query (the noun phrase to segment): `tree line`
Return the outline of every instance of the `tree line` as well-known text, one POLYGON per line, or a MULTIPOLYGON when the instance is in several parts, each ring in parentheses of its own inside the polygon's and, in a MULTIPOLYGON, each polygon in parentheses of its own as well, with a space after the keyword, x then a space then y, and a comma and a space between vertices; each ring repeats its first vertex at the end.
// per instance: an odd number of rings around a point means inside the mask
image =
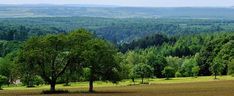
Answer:
MULTIPOLYGON (((152 36, 148 36, 142 39, 140 39, 131 43, 121 45, 120 48, 124 49, 122 56, 123 56, 122 63, 124 67, 129 67, 125 69, 131 69, 131 68, 139 65, 144 64, 151 67, 152 69, 151 75, 147 75, 146 77, 155 77, 159 78, 166 77, 166 78, 173 77, 189 77, 206 76, 215 75, 215 79, 217 75, 233 75, 233 66, 234 50, 233 48, 234 44, 233 39, 234 41, 234 33, 225 32, 224 33, 220 33, 208 35, 204 34, 186 36, 178 37, 164 37, 167 39, 160 39, 160 37, 155 38, 155 36, 160 36, 160 33, 152 36), (169 41, 167 40, 172 40, 173 42, 169 41), (157 42, 162 42, 160 44, 157 42)), ((129 71, 125 73, 131 74, 131 70, 127 70, 129 71)), ((129 76, 128 79, 133 76, 129 76)))

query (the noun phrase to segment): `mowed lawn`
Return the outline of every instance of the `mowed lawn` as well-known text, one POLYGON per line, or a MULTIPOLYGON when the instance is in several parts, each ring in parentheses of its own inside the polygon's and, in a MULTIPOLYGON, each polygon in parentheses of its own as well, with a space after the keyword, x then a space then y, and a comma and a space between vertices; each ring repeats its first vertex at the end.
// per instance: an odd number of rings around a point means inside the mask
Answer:
MULTIPOLYGON (((125 80, 121 82, 117 85, 105 82, 96 82, 94 88, 95 86, 95 89, 96 93, 86 93, 88 89, 88 83, 86 82, 72 83, 72 85, 67 87, 65 87, 61 85, 56 85, 57 89, 64 89, 69 91, 71 93, 65 94, 55 94, 52 96, 107 96, 234 96, 234 77, 228 76, 217 77, 220 79, 214 81, 213 77, 209 76, 210 77, 202 77, 194 78, 190 77, 184 78, 173 78, 172 80, 156 79, 146 79, 145 81, 150 83, 147 85, 130 85, 132 82, 129 80, 125 80)), ((5 87, 3 88, 5 89, 0 91, 0 96, 18 96, 30 95, 38 96, 40 95, 45 96, 49 96, 41 93, 42 90, 48 90, 50 86, 46 85, 43 85, 45 86, 41 86, 33 88, 26 88, 21 86, 17 87, 5 87)))

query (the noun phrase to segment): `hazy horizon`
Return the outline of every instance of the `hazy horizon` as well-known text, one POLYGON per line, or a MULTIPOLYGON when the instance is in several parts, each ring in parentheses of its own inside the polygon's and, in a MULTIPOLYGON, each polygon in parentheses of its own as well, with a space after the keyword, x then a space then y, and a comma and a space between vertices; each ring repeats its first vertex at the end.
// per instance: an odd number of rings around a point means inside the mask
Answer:
POLYGON ((128 6, 137 7, 135 6, 144 7, 229 7, 234 6, 234 0, 196 0, 197 1, 191 0, 176 0, 178 1, 172 0, 134 0, 120 0, 116 1, 104 0, 67 0, 3 0, 5 1, 0 1, 0 4, 54 4, 59 5, 70 4, 74 4, 97 5, 106 5, 123 6, 128 6))

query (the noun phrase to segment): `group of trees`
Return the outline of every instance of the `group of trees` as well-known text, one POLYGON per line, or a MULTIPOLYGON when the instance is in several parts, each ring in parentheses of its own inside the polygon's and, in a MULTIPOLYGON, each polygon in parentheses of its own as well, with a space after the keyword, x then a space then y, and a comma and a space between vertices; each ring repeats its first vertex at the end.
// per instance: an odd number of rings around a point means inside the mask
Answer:
MULTIPOLYGON (((151 67, 153 71, 148 70, 152 75, 147 75, 149 73, 145 72, 146 77, 155 77, 160 78, 165 77, 169 80, 169 77, 189 77, 206 76, 215 75, 215 79, 217 75, 233 75, 233 62, 234 52, 233 47, 234 33, 219 33, 217 34, 208 35, 204 34, 197 35, 178 37, 173 37, 173 42, 168 42, 164 41, 164 43, 159 45, 156 43, 151 43, 147 42, 149 38, 155 37, 146 37, 137 41, 133 41, 133 43, 129 43, 132 47, 137 49, 132 49, 124 44, 120 48, 127 47, 125 48, 129 50, 123 55, 122 64, 128 64, 124 67, 133 66, 139 66, 145 64, 151 67), (145 47, 139 47, 144 40, 145 47)), ((134 67, 127 72, 132 75, 131 70, 134 70, 134 67)), ((128 78, 132 78, 130 75, 128 78)))
POLYGON ((89 92, 93 92, 93 82, 96 80, 108 80, 116 83, 120 80, 119 71, 120 68, 117 59, 118 59, 117 54, 117 49, 110 43, 104 40, 97 38, 90 33, 82 29, 77 31, 71 32, 68 34, 49 35, 45 36, 33 37, 27 40, 18 51, 10 54, 4 57, 0 62, 1 67, 0 71, 1 77, 1 84, 7 77, 8 81, 20 79, 24 82, 26 82, 26 85, 31 87, 36 84, 37 86, 43 78, 43 82, 50 84, 50 91, 56 91, 55 86, 59 78, 63 78, 67 74, 71 75, 76 74, 76 72, 82 73, 84 69, 90 69, 85 73, 90 73, 88 78, 90 86, 89 92), (12 72, 17 71, 21 73, 14 73, 12 72), (11 76, 15 74, 19 75, 11 76))

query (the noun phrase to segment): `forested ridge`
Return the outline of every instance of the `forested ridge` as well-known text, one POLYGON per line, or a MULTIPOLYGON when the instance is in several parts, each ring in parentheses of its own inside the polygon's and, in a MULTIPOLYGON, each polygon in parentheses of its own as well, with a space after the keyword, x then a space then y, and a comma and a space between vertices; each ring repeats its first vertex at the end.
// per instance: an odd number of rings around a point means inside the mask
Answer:
POLYGON ((30 17, 69 17, 76 16, 95 17, 99 17, 120 18, 136 18, 140 17, 143 18, 184 18, 189 19, 193 18, 200 19, 205 19, 209 18, 214 19, 233 19, 234 17, 233 11, 234 13, 233 7, 198 7, 200 8, 194 7, 135 7, 119 6, 115 6, 109 5, 111 6, 101 5, 97 6, 93 5, 71 4, 60 5, 40 4, 31 4, 13 5, 1 4, 0 7, 0 12, 5 14, 0 14, 0 18, 9 18, 30 17))
POLYGON ((214 19, 172 19, 126 18, 119 19, 115 18, 79 17, 60 17, 46 18, 22 18, 0 19, 0 76, 0 89, 2 84, 9 85, 14 84, 15 80, 20 80, 24 86, 31 87, 42 84, 50 84, 50 91, 55 91, 55 85, 63 82, 65 86, 69 86, 69 82, 89 81, 89 91, 93 93, 93 82, 98 81, 109 81, 116 83, 124 79, 131 79, 134 83, 136 78, 141 78, 141 83, 145 83, 143 78, 165 78, 168 80, 172 77, 188 77, 209 76, 214 75, 215 77, 219 75, 234 75, 234 35, 233 20, 214 19))
POLYGON ((66 33, 76 29, 83 28, 87 29, 92 32, 98 36, 110 41, 116 44, 120 44, 133 41, 140 38, 143 36, 151 35, 156 33, 160 33, 165 34, 169 36, 180 36, 192 34, 207 33, 222 32, 220 31, 227 32, 233 32, 234 29, 232 28, 234 20, 212 19, 165 19, 143 18, 114 18, 116 19, 111 18, 89 17, 45 17, 43 18, 22 18, 0 19, 0 39, 7 40, 25 40, 29 38, 27 37, 49 34, 66 33))

